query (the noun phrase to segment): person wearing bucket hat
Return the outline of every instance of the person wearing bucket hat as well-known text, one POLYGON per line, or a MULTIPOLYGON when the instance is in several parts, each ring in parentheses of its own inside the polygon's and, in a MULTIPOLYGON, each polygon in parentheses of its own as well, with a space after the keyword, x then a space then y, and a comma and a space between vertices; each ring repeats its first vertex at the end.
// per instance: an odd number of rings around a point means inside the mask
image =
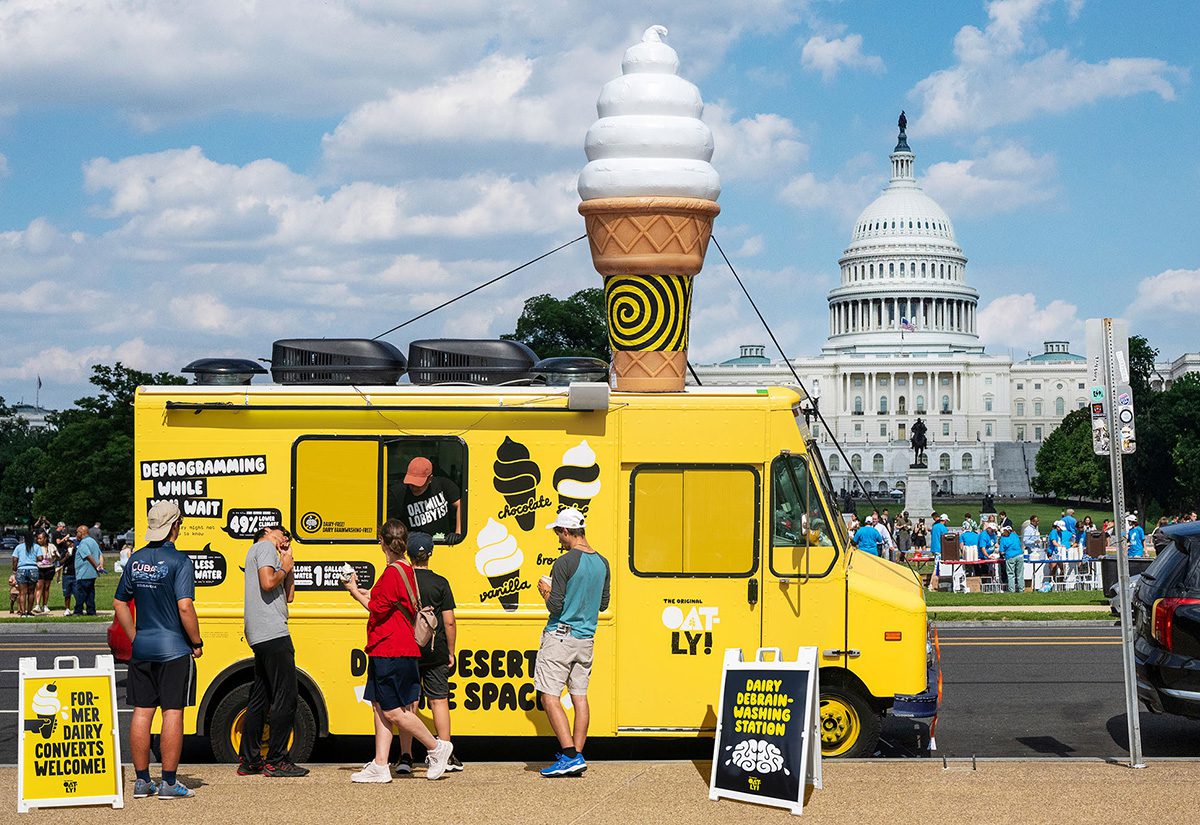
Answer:
POLYGON ((1138 517, 1134 514, 1129 514, 1126 520, 1127 524, 1128 542, 1128 557, 1133 558, 1143 557, 1145 550, 1145 532, 1143 527, 1139 523, 1138 517))
POLYGON ((610 571, 608 563, 587 541, 584 515, 575 508, 564 508, 547 528, 555 532, 563 554, 553 563, 548 585, 544 577, 537 586, 546 602, 550 617, 543 631, 534 674, 534 683, 560 747, 554 763, 539 773, 548 778, 582 774, 588 766, 582 754, 590 719, 587 690, 592 665, 594 640, 599 613, 608 608, 610 595, 610 571), (569 692, 574 710, 574 731, 570 724, 560 699, 564 685, 569 692))
POLYGON ((176 779, 182 747, 184 709, 195 704, 195 660, 201 657, 204 646, 193 602, 195 590, 194 567, 189 557, 175 548, 182 520, 178 505, 171 501, 159 501, 147 512, 147 546, 133 554, 122 572, 113 603, 116 620, 132 642, 132 655, 127 674, 127 702, 133 706, 130 741, 136 776, 133 796, 139 798, 155 795, 160 799, 189 798, 196 794, 176 779), (151 722, 159 708, 162 712, 160 743, 162 782, 152 782, 149 771, 151 722), (136 598, 137 605, 136 622, 129 606, 136 598))

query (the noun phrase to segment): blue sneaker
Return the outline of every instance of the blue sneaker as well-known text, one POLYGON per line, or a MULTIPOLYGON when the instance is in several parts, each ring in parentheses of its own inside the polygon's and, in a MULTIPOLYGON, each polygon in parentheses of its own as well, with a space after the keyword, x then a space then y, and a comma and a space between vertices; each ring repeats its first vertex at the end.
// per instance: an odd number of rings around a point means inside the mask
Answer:
POLYGON ((141 780, 140 778, 135 780, 133 795, 134 798, 144 798, 158 794, 158 783, 153 780, 141 780))
POLYGON ((540 771, 541 776, 549 778, 581 774, 587 767, 586 762, 581 755, 570 757, 558 753, 557 759, 553 764, 540 771))
POLYGON ((195 796, 194 791, 186 787, 182 782, 177 781, 173 784, 169 785, 164 782, 159 783, 158 793, 157 798, 161 800, 167 799, 190 798, 195 796))

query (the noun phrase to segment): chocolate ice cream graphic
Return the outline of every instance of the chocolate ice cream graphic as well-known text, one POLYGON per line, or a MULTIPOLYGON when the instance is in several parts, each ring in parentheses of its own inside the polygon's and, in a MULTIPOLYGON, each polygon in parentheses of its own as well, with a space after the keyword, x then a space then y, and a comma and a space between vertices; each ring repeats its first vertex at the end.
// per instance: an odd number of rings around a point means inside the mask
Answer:
POLYGON ((58 697, 56 684, 50 683, 45 685, 36 692, 31 703, 33 712, 37 718, 25 720, 25 730, 40 732, 44 739, 50 739, 56 727, 58 715, 61 709, 61 703, 58 697))
POLYGON ((520 568, 524 558, 516 540, 501 523, 489 518, 487 523, 477 536, 478 551, 475 558, 477 570, 489 579, 493 592, 505 610, 511 612, 517 609, 521 587, 520 568))
POLYGON ((591 500, 599 493, 601 485, 599 479, 600 469, 596 461, 596 455, 584 439, 580 444, 565 451, 562 460, 562 465, 555 472, 553 478, 554 487, 559 497, 559 510, 570 507, 586 514, 591 500))
POLYGON ((497 459, 494 464, 494 488, 502 494, 515 514, 516 520, 522 530, 528 531, 533 529, 536 519, 536 486, 541 478, 540 470, 537 464, 531 460, 528 447, 507 437, 497 450, 497 459))

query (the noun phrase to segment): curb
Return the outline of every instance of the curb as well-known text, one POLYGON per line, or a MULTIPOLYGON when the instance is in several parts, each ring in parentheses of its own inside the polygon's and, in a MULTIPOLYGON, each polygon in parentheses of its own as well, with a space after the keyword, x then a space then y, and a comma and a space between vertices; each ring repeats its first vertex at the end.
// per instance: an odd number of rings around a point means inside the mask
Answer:
POLYGON ((78 623, 62 622, 40 622, 35 620, 24 622, 8 622, 0 623, 0 636, 13 635, 48 635, 95 636, 99 638, 106 638, 109 622, 82 622, 78 623))
POLYGON ((1119 628, 1118 620, 1007 620, 981 620, 979 621, 939 621, 932 623, 939 629, 970 628, 1022 628, 1026 629, 1047 628, 1119 628))

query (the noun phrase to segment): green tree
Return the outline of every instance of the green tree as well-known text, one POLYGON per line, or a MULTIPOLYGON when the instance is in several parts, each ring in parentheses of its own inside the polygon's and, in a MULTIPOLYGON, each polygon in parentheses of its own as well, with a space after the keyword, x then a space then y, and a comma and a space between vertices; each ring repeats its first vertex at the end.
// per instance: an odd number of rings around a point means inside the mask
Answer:
POLYGON ((27 421, 17 416, 14 408, 8 405, 0 397, 0 524, 14 525, 26 525, 29 520, 30 503, 24 489, 37 482, 34 471, 36 461, 26 455, 30 450, 46 445, 52 435, 49 431, 30 427, 27 421))
POLYGON ((56 429, 35 469, 37 478, 34 508, 38 513, 73 524, 91 523, 98 520, 109 529, 124 529, 132 525, 134 473, 134 397, 137 386, 187 383, 183 377, 163 372, 153 374, 131 369, 118 362, 113 365, 93 365, 90 383, 99 390, 98 394, 76 400, 76 407, 51 416, 56 429))
POLYGON ((1036 475, 1034 482, 1035 492, 1041 495, 1054 494, 1061 497, 1095 500, 1108 496, 1108 463, 1093 452, 1090 411, 1085 408, 1069 413, 1041 445, 1035 459, 1036 475))
POLYGON ((607 336, 604 293, 602 288, 588 288, 577 292, 565 299, 558 299, 548 294, 534 296, 526 300, 514 332, 500 336, 506 340, 514 340, 526 344, 541 358, 565 356, 589 356, 607 361, 611 358, 607 336))

